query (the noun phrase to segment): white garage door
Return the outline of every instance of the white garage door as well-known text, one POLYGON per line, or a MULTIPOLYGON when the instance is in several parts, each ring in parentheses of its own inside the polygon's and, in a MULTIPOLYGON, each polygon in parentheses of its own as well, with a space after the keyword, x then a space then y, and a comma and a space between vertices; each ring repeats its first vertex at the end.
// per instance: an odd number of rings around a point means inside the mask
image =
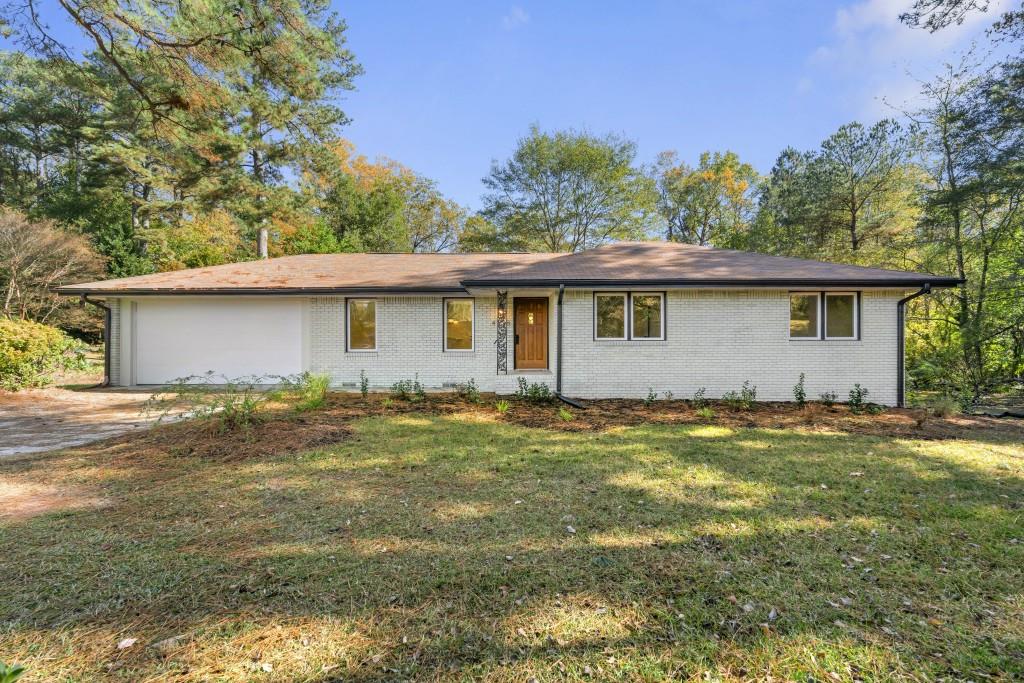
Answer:
POLYGON ((228 380, 249 376, 290 375, 302 372, 302 301, 295 299, 219 299, 145 299, 137 302, 135 325, 135 367, 137 384, 161 384, 180 378, 212 372, 228 380))

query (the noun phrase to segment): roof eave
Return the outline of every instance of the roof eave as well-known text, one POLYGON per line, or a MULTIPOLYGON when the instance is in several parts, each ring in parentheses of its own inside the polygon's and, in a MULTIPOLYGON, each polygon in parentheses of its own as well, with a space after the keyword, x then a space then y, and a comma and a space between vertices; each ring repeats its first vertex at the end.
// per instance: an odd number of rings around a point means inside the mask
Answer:
POLYGON ((242 287, 194 288, 85 288, 77 286, 55 288, 57 294, 69 296, 94 295, 99 296, 166 296, 197 295, 201 296, 220 295, 287 295, 390 294, 466 293, 466 288, 461 286, 417 287, 381 287, 377 286, 359 287, 288 287, 266 288, 242 287))
POLYGON ((462 283, 466 288, 481 287, 556 287, 560 285, 580 288, 601 287, 648 286, 683 287, 862 287, 880 288, 903 287, 919 287, 929 284, 934 288, 953 287, 963 283, 959 278, 921 276, 880 280, 876 279, 810 278, 738 279, 563 279, 550 278, 538 279, 487 279, 467 280, 462 283))

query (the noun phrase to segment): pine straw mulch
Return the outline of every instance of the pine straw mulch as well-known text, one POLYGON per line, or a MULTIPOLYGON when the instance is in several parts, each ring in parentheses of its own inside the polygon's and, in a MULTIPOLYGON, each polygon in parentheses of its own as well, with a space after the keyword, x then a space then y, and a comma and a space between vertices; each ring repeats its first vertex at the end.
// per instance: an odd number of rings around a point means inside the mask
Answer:
POLYGON ((494 409, 495 396, 485 396, 476 404, 452 394, 432 394, 417 402, 390 399, 382 395, 371 395, 367 400, 352 394, 331 394, 322 409, 299 413, 284 405, 264 410, 259 422, 246 429, 226 431, 218 428, 216 421, 197 420, 161 425, 147 433, 119 439, 132 442, 135 451, 154 449, 170 455, 183 455, 231 461, 257 457, 298 453, 342 442, 352 435, 351 422, 367 417, 412 414, 442 415, 467 414, 526 427, 575 432, 603 431, 614 428, 647 425, 713 425, 734 428, 798 429, 817 432, 833 432, 922 439, 961 439, 984 432, 998 438, 1024 438, 1024 420, 967 416, 935 417, 920 409, 886 409, 882 414, 853 414, 844 404, 830 407, 812 403, 803 408, 783 403, 759 403, 747 411, 730 408, 718 402, 710 402, 715 416, 705 419, 686 401, 659 401, 646 406, 643 401, 622 399, 585 401, 585 410, 559 403, 535 404, 508 398, 510 408, 503 414, 494 409), (563 418, 562 406, 571 413, 571 420, 563 418))

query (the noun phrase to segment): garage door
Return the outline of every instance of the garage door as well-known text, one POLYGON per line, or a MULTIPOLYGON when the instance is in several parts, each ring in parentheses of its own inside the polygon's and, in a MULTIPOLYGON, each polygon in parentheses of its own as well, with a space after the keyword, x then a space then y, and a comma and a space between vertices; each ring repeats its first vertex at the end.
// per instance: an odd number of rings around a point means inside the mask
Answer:
POLYGON ((302 301, 295 299, 154 299, 137 301, 135 315, 135 367, 137 384, 161 384, 179 378, 213 372, 227 380, 249 376, 290 375, 302 372, 302 301))

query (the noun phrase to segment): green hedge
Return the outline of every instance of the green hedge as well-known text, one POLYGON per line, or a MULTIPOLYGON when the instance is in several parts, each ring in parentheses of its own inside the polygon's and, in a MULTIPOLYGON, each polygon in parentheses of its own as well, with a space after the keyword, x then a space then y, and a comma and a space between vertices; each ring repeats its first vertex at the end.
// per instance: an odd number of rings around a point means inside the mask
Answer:
POLYGON ((15 391, 22 388, 44 386, 50 382, 52 373, 62 370, 84 369, 86 365, 84 345, 68 336, 59 329, 31 321, 0 318, 0 389, 15 391))

